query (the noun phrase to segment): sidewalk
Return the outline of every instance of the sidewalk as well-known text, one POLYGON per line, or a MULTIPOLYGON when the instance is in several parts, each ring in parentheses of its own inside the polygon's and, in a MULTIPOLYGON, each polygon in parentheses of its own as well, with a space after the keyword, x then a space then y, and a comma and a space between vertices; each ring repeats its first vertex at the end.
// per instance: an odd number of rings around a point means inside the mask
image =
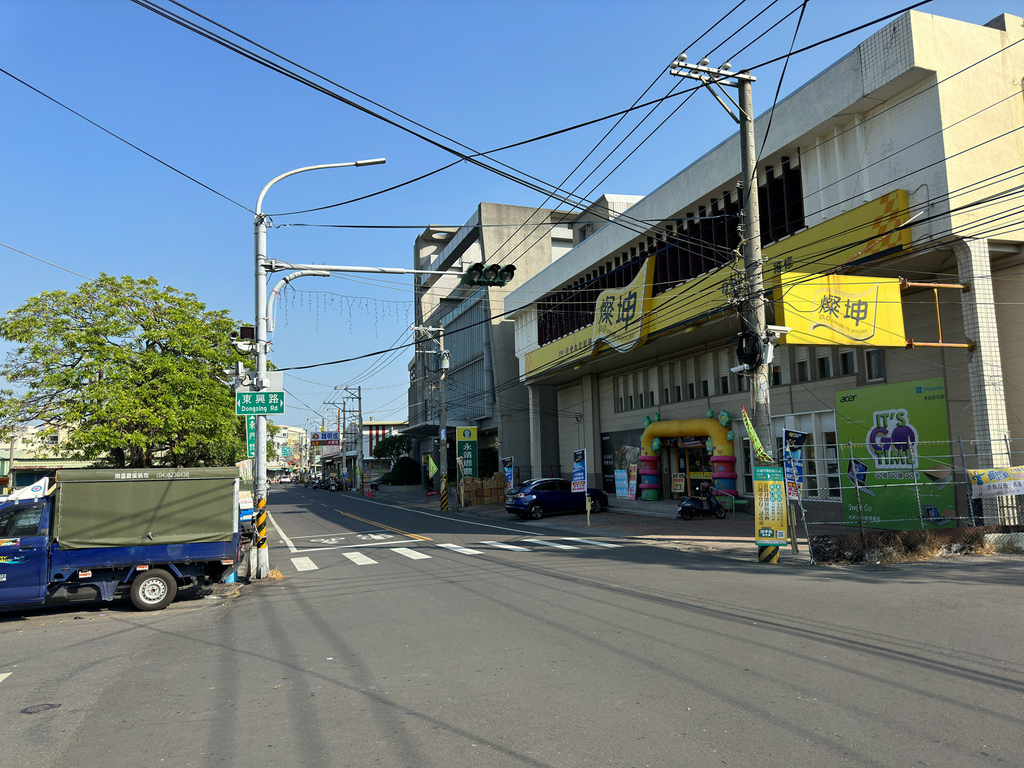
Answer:
MULTIPOLYGON (((676 502, 672 500, 654 501, 631 500, 609 497, 609 510, 592 515, 589 529, 586 514, 556 515, 528 522, 533 525, 571 532, 578 535, 597 535, 637 539, 683 549, 709 551, 746 561, 757 562, 758 549, 754 544, 754 519, 752 513, 738 512, 720 520, 710 516, 685 521, 678 518, 676 502)), ((436 495, 428 498, 419 486, 382 486, 375 497, 383 501, 435 512, 439 510, 439 499, 436 495)), ((475 505, 461 510, 457 515, 504 523, 523 523, 505 510, 502 504, 489 505, 475 505)), ((794 555, 789 544, 780 549, 780 562, 792 564, 810 564, 806 538, 799 531, 798 540, 799 553, 794 555)))

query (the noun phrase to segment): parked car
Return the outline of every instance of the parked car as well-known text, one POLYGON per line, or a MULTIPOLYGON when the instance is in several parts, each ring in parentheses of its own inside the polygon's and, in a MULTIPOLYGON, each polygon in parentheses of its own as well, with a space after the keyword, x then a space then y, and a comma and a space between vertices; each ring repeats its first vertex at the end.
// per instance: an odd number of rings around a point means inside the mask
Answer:
POLYGON ((591 512, 598 512, 608 507, 608 498, 605 492, 598 489, 588 488, 586 494, 572 491, 570 482, 560 478, 538 478, 525 481, 505 494, 505 510, 523 519, 539 519, 547 514, 562 513, 581 513, 586 511, 586 495, 591 498, 591 512))

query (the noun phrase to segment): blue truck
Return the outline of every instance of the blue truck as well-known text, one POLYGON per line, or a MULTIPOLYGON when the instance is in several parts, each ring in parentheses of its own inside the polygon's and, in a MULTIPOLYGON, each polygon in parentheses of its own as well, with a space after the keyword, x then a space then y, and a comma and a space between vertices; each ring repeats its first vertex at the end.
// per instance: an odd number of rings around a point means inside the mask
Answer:
POLYGON ((236 569, 242 555, 239 527, 239 476, 237 467, 214 468, 59 470, 53 484, 44 481, 0 503, 0 609, 88 600, 110 601, 127 593, 135 607, 144 611, 160 610, 172 602, 180 588, 219 581, 236 569))

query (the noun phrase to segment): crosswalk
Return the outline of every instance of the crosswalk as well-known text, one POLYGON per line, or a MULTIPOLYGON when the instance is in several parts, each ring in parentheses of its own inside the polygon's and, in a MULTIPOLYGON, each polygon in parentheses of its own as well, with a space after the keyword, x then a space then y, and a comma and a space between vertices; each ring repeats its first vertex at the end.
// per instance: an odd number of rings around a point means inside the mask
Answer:
MULTIPOLYGON (((621 548, 622 545, 596 540, 572 537, 565 537, 557 540, 547 539, 524 539, 518 544, 495 541, 483 541, 473 545, 482 548, 477 549, 453 543, 438 543, 430 545, 458 554, 471 556, 484 555, 489 551, 495 550, 522 553, 527 553, 547 549, 552 549, 561 551, 578 550, 587 547, 612 548, 621 548), (533 546, 522 546, 527 543, 533 546)), ((377 565, 389 552, 413 560, 423 560, 432 559, 432 555, 422 549, 415 549, 407 547, 375 548, 373 553, 378 560, 362 552, 341 552, 347 560, 356 565, 377 565)), ((318 570, 317 566, 310 557, 303 556, 291 558, 293 565, 297 571, 318 570)))

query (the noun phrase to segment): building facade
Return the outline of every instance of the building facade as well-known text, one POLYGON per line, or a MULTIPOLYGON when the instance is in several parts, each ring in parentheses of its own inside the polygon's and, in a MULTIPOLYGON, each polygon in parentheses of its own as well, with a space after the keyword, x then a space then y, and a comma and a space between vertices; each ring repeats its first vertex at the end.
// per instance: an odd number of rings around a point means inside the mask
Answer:
MULTIPOLYGON (((779 453, 787 429, 806 433, 804 492, 813 500, 840 501, 843 477, 857 465, 844 452, 851 419, 845 409, 910 384, 938 410, 913 437, 945 444, 947 458, 965 440, 980 466, 1011 466, 1010 440, 1024 437, 1024 392, 1017 385, 1024 360, 1014 348, 1024 313, 1018 300, 1024 218, 1019 214, 1024 163, 1024 100, 1020 97, 1024 55, 1022 18, 1005 14, 983 26, 908 11, 777 105, 772 116, 757 118, 759 227, 769 323, 784 327, 800 319, 796 297, 837 277, 855 281, 856 288, 828 288, 850 306, 850 296, 902 278, 906 284, 896 292, 902 326, 888 325, 873 337, 813 343, 784 333, 777 348, 763 339, 765 353, 771 351, 769 452, 779 453)), ((683 491, 720 470, 710 458, 721 453, 700 421, 723 423, 735 461, 735 488, 741 496, 752 493, 750 447, 739 417, 755 386, 737 358, 737 337, 747 329, 737 311, 748 298, 741 254, 743 235, 739 136, 733 136, 576 245, 571 251, 510 292, 503 305, 515 320, 515 348, 526 396, 530 464, 559 466, 566 476, 574 450, 587 449, 588 473, 615 492, 616 472, 640 444, 651 420, 681 424, 656 450, 661 494, 683 491)))

